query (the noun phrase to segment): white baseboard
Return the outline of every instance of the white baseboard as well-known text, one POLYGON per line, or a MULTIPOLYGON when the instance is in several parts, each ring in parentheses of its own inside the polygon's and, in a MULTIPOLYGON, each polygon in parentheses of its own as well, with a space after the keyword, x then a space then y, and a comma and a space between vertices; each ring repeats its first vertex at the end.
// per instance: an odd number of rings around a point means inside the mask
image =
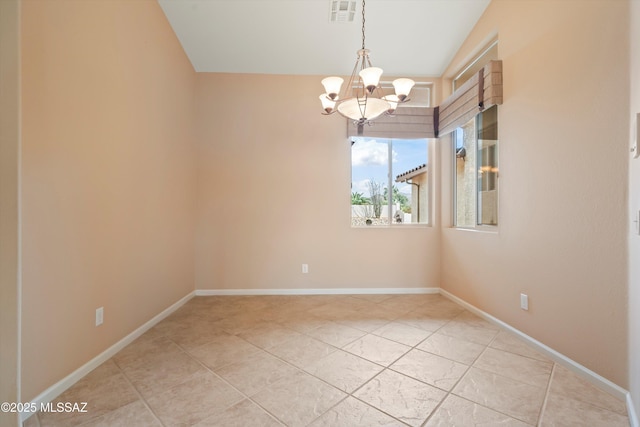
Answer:
MULTIPOLYGON (((31 401, 34 407, 40 408, 42 404, 49 403, 81 379, 90 372, 109 359, 125 347, 190 300, 194 295, 193 291, 181 299, 167 308, 125 337, 73 372, 69 375, 50 387, 31 401)), ((20 421, 23 422, 33 414, 32 412, 24 412, 20 414, 20 421)))
MULTIPOLYGON (((201 289, 190 293, 163 311, 75 371, 52 386, 36 397, 32 402, 38 407, 53 400, 90 372, 183 305, 195 296, 252 295, 310 295, 383 294, 441 294, 490 322, 510 331, 553 360, 571 370, 599 388, 626 402, 631 427, 640 427, 631 396, 629 392, 594 372, 500 320, 492 316, 441 288, 320 288, 316 289, 216 289, 209 290, 201 289)), ((32 412, 20 413, 20 421, 23 422, 31 416, 32 412)))
POLYGON ((542 343, 527 335, 508 324, 494 317, 441 288, 440 293, 444 296, 461 305, 468 310, 490 322, 495 324, 515 334, 525 341, 541 353, 570 370, 591 383, 595 386, 624 401, 627 399, 628 391, 624 389, 603 377, 542 343))
POLYGON ((635 409, 631 394, 630 392, 627 392, 626 397, 627 410, 628 410, 630 426, 633 427, 640 427, 640 422, 638 419, 638 414, 635 409))
POLYGON ((200 289, 195 291, 195 296, 246 296, 269 295, 347 295, 351 294, 355 295, 372 294, 439 294, 440 288, 317 288, 315 289, 200 289))

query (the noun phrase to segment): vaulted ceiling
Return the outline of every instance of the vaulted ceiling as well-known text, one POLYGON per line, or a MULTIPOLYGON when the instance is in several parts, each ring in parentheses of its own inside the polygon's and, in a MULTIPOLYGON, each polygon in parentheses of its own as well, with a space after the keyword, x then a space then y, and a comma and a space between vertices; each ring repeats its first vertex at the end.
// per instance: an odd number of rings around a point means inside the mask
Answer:
MULTIPOLYGON (((211 72, 319 75, 350 74, 362 41, 362 1, 357 1, 354 22, 329 22, 331 0, 158 0, 161 6, 196 71, 211 72)), ((491 0, 367 0, 366 5, 366 47, 370 49, 373 65, 383 68, 386 75, 405 76, 440 76, 491 0)))

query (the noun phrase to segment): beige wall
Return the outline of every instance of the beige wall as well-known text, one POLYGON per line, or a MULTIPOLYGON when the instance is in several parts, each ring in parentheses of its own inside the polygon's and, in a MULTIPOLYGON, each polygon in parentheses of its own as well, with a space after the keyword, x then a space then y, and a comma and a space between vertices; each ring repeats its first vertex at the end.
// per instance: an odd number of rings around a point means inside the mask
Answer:
MULTIPOLYGON (((498 34, 505 78, 505 103, 500 108, 501 223, 497 235, 451 230, 450 196, 451 151, 446 138, 430 149, 430 157, 443 160, 432 165, 435 206, 442 204, 442 211, 429 207, 436 228, 352 229, 350 225, 350 159, 343 119, 319 114, 320 76, 281 76, 201 74, 196 76, 157 4, 151 1, 28 1, 23 2, 23 264, 23 400, 31 399, 194 289, 222 289, 442 287, 625 387, 629 385, 640 408, 639 344, 638 267, 630 263, 630 382, 627 376, 626 257, 626 205, 628 121, 628 54, 628 2, 494 1, 448 69, 448 78, 486 42, 498 34), (95 308, 105 306, 105 325, 93 327, 95 308), (519 292, 530 294, 530 311, 518 308, 519 292), (301 275, 301 263, 310 265, 309 275, 301 275)), ((638 165, 631 162, 630 207, 637 206, 638 165)), ((635 35, 640 29, 638 2, 631 2, 635 35)), ((640 111, 638 84, 631 93, 632 112, 640 111)), ((631 237, 629 260, 637 259, 640 249, 631 237)), ((634 76, 640 68, 638 54, 632 54, 634 76)))
MULTIPOLYGON (((628 23, 629 1, 516 1, 494 0, 454 59, 444 77, 451 77, 473 52, 497 34, 504 75, 504 104, 499 108, 500 180, 500 222, 498 234, 471 232, 444 227, 442 237, 442 288, 502 320, 623 387, 627 387, 627 262, 626 239, 627 230, 626 201, 628 144, 628 23), (530 311, 519 309, 520 292, 529 294, 530 311)), ((451 220, 448 186, 445 182, 443 194, 443 222, 451 220)), ((449 163, 450 147, 443 145, 443 169, 449 163)))
POLYGON ((22 112, 23 116, 22 175, 23 274, 22 401, 30 400, 193 290, 193 227, 195 211, 195 154, 192 135, 195 73, 156 1, 27 1, 22 1, 22 112), (103 305, 105 324, 94 327, 95 310, 103 305))
POLYGON ((322 91, 321 76, 281 76, 210 74, 198 74, 198 212, 196 246, 196 289, 244 289, 437 287, 439 274, 438 233, 435 228, 351 229, 350 224, 350 142, 346 139, 345 120, 338 116, 322 116, 318 96, 322 91), (301 274, 301 263, 309 263, 309 274, 301 274))
MULTIPOLYGON (((632 222, 640 208, 640 158, 630 160, 629 168, 629 259, 629 304, 628 308, 629 314, 629 385, 636 412, 636 417, 640 420, 640 261, 640 237, 636 231, 636 225, 632 222)), ((636 124, 636 114, 640 112, 640 2, 631 0, 631 11, 630 52, 631 58, 630 87, 630 127, 629 138, 633 143, 637 131, 633 128, 636 124)))
MULTIPOLYGON (((15 0, 0 1, 0 192, 0 402, 19 402, 19 308, 19 213, 18 209, 19 191, 19 50, 19 2, 15 0)), ((17 413, 0 412, 0 426, 18 426, 17 413)))

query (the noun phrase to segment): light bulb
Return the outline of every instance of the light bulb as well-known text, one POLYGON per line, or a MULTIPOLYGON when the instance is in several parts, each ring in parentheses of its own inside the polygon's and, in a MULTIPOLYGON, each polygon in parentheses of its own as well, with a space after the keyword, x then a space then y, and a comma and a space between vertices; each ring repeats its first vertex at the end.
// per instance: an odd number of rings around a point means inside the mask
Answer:
POLYGON ((359 75, 362 79, 364 86, 371 95, 378 85, 381 76, 383 72, 382 68, 374 67, 369 67, 360 71, 359 75))
POLYGON ((323 110, 328 114, 332 113, 335 107, 335 101, 331 100, 328 96, 327 93, 324 93, 318 97, 321 101, 323 110))
POLYGON ((398 103, 400 102, 397 95, 388 95, 381 98, 388 102, 390 107, 387 111, 388 114, 393 114, 397 108, 398 103))
POLYGON ((324 78, 321 82, 325 89, 327 96, 332 100, 336 100, 340 91, 342 84, 344 80, 339 77, 332 76, 330 77, 324 78))
POLYGON ((395 89, 396 94, 400 102, 403 102, 408 96, 412 88, 416 84, 413 80, 406 78, 400 78, 393 81, 393 85, 395 89))

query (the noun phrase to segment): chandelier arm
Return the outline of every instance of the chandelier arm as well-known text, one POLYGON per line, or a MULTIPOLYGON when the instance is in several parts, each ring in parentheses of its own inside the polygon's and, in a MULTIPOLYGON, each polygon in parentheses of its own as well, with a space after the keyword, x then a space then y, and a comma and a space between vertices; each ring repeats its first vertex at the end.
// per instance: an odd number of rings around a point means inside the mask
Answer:
POLYGON ((355 79, 358 74, 359 57, 355 64, 347 85, 343 87, 343 90, 339 97, 338 102, 345 101, 353 96, 353 88, 355 81, 355 79))
POLYGON ((373 67, 369 56, 368 53, 367 53, 364 58, 363 61, 364 68, 371 67, 373 67))
POLYGON ((381 98, 385 97, 384 96, 384 93, 380 83, 379 83, 377 87, 375 88, 374 92, 376 97, 381 98))

